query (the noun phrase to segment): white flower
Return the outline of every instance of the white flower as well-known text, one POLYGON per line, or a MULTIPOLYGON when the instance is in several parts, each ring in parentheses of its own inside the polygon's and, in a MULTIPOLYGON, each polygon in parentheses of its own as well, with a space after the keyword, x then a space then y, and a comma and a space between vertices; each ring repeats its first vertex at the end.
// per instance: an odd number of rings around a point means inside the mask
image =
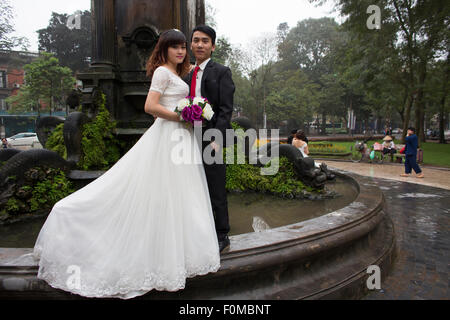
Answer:
POLYGON ((181 100, 180 100, 177 105, 177 110, 181 112, 184 108, 190 105, 189 99, 185 98, 181 100))
POLYGON ((202 97, 195 97, 193 100, 193 105, 200 105, 201 102, 202 104, 206 102, 205 101, 202 97))
POLYGON ((211 120, 214 115, 214 113, 210 104, 206 104, 206 106, 204 107, 202 116, 209 121, 210 120, 211 120))

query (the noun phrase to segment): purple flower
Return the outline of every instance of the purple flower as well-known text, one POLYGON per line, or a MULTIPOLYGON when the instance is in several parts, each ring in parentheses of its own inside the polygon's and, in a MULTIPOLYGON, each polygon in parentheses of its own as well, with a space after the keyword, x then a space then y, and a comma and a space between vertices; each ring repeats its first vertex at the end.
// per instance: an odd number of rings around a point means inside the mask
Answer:
POLYGON ((195 121, 202 121, 202 119, 203 109, 199 106, 197 105, 193 105, 192 108, 192 119, 195 121))
POLYGON ((181 113, 182 118, 187 122, 191 122, 192 124, 192 109, 189 107, 185 107, 181 113))

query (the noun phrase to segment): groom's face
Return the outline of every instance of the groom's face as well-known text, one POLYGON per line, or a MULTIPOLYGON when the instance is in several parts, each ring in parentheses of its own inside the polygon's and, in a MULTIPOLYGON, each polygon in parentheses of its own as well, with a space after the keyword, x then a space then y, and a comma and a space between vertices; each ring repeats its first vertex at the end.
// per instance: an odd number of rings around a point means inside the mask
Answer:
POLYGON ((192 39, 191 48, 192 51, 196 59, 198 64, 200 64, 204 61, 210 58, 212 54, 215 50, 215 45, 213 45, 212 40, 207 34, 200 31, 196 31, 193 35, 192 39))

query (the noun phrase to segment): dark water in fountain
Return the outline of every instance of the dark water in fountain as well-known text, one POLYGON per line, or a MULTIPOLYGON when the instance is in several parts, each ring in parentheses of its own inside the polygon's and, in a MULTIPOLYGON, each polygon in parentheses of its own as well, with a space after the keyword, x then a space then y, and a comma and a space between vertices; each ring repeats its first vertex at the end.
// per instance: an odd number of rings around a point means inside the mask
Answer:
POLYGON ((230 235, 261 231, 312 219, 333 212, 350 204, 357 196, 358 192, 356 187, 347 181, 338 178, 336 181, 327 184, 326 189, 337 192, 340 196, 334 199, 312 200, 296 199, 290 200, 277 197, 254 193, 233 194, 228 197, 229 203, 230 225, 231 228, 230 235))
MULTIPOLYGON (((231 230, 230 235, 261 231, 267 229, 274 228, 307 220, 329 213, 349 205, 357 197, 357 190, 355 186, 349 182, 338 178, 335 182, 329 183, 326 188, 337 192, 340 196, 334 199, 314 200, 289 200, 267 195, 255 193, 231 193, 228 197, 231 230)), ((37 237, 46 217, 6 226, 0 226, 0 248, 33 248, 37 237)))

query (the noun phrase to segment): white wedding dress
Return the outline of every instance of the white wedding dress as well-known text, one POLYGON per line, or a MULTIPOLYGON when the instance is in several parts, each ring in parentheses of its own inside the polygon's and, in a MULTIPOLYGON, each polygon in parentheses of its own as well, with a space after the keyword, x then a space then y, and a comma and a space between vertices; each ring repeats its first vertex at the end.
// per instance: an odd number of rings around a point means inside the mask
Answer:
MULTIPOLYGON (((205 173, 201 161, 200 148, 194 137, 193 130, 185 128, 184 124, 158 118, 135 145, 108 171, 88 185, 56 203, 41 230, 36 242, 32 256, 39 261, 38 278, 43 279, 53 287, 88 297, 116 298, 127 299, 142 295, 154 289, 161 291, 176 291, 185 288, 186 278, 218 271, 220 264, 220 255, 205 173), (179 161, 176 150, 180 150, 181 143, 185 150, 190 150, 199 157, 200 162, 179 161)), ((150 90, 161 92, 160 104, 173 111, 178 101, 188 95, 189 89, 185 82, 163 66, 155 71, 150 90)))

